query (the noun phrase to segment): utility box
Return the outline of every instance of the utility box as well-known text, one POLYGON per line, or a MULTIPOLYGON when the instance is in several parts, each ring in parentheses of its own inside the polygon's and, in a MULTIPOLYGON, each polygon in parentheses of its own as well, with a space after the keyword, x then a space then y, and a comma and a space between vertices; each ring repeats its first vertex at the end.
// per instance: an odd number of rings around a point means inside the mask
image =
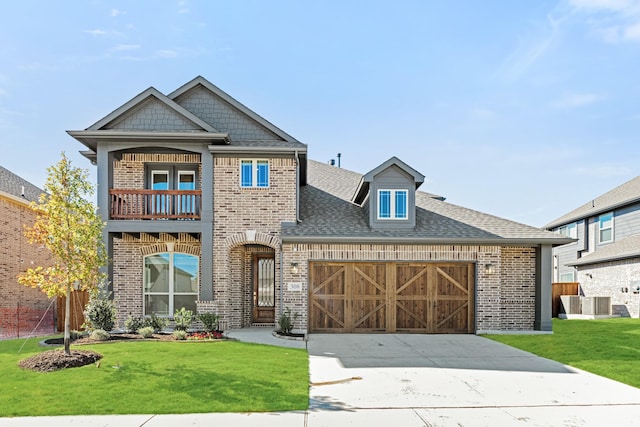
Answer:
POLYGON ((577 295, 560 295, 561 305, 561 311, 565 314, 581 314, 581 297, 577 295))
POLYGON ((594 296, 592 297, 582 297, 581 306, 582 304, 582 314, 589 315, 611 315, 612 311, 611 302, 611 297, 607 296, 594 296))

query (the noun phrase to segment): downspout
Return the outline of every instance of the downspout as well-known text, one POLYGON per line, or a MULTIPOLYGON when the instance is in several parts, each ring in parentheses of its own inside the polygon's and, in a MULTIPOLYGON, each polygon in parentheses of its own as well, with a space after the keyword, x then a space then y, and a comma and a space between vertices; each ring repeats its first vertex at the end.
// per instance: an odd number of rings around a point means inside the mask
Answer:
POLYGON ((295 182, 296 190, 296 223, 300 223, 301 222, 299 216, 299 208, 300 204, 299 199, 300 191, 299 193, 300 181, 300 163, 299 159, 298 150, 294 151, 294 155, 296 163, 296 184, 295 182))
POLYGON ((283 256, 282 246, 281 244, 280 251, 280 267, 281 265, 280 272, 280 313, 281 315, 284 311, 283 303, 283 288, 284 284, 283 271, 284 271, 283 256))

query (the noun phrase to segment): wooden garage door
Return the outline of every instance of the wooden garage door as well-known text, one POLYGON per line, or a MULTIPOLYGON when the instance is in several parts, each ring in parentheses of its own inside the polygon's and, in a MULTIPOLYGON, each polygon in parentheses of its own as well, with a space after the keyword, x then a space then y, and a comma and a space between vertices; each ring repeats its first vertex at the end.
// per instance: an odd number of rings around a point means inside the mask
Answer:
POLYGON ((309 329, 313 332, 405 332, 428 333, 472 333, 474 329, 473 297, 474 293, 474 264, 466 263, 328 263, 313 262, 310 267, 309 329))

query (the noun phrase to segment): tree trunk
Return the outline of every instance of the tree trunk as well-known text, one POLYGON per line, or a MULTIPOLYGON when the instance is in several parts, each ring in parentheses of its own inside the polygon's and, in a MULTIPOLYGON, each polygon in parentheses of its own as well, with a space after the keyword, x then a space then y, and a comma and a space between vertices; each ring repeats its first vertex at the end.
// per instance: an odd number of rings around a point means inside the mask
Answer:
POLYGON ((70 300, 71 302, 70 293, 70 286, 67 286, 66 292, 65 311, 65 316, 64 339, 64 351, 66 355, 71 355, 70 348, 70 321, 71 311, 70 306, 71 308, 70 300))

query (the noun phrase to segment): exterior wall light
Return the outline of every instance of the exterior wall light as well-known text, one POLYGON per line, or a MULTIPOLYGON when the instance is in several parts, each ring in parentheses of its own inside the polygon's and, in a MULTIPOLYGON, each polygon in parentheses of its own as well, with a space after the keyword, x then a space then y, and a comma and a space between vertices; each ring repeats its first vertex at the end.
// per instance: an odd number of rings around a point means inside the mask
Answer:
POLYGON ((495 268, 493 264, 492 264, 489 263, 484 265, 485 273, 486 274, 492 274, 495 272, 495 268))
POLYGON ((293 262, 289 265, 291 265, 291 273, 293 274, 297 274, 298 272, 298 263, 293 262))

